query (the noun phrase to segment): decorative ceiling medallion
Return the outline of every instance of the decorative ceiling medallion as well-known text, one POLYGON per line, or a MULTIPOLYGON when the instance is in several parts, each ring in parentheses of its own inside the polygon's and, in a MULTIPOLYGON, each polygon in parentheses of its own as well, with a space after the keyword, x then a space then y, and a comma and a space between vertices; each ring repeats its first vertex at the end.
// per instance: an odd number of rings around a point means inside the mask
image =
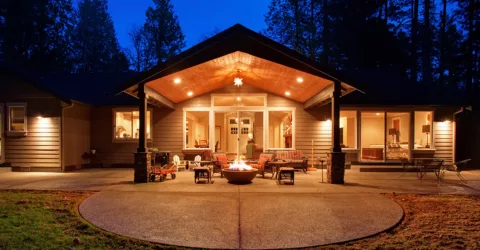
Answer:
POLYGON ((243 79, 238 77, 237 76, 234 80, 234 85, 238 87, 241 87, 243 84, 243 79))

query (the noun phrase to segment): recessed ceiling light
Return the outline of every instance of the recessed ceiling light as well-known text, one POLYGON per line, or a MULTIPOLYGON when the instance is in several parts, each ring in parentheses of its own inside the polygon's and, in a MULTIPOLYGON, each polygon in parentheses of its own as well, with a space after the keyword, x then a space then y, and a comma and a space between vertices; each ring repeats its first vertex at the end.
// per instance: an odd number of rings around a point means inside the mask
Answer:
POLYGON ((191 92, 190 90, 187 94, 188 96, 192 96, 193 94, 192 90, 191 92))
POLYGON ((236 100, 239 102, 242 100, 241 97, 237 97, 236 100))
POLYGON ((292 94, 288 91, 286 91, 285 94, 286 96, 290 96, 292 94))
POLYGON ((181 83, 181 79, 179 78, 175 78, 174 81, 175 84, 177 84, 181 83))
POLYGON ((297 78, 297 82, 302 83, 303 82, 303 78, 299 77, 297 78))
POLYGON ((377 116, 381 115, 379 114, 381 113, 376 113, 377 116))

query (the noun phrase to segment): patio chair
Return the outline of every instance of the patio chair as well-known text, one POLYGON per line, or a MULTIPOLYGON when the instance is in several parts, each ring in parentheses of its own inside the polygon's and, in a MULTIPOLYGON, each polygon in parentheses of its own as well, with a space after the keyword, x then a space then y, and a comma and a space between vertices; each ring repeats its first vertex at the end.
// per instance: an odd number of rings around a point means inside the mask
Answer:
POLYGON ((186 170, 187 163, 188 162, 184 160, 182 161, 181 161, 179 156, 177 155, 176 154, 173 158, 173 163, 176 169, 176 171, 179 171, 179 169, 183 169, 186 170))
POLYGON ((213 173, 219 173, 221 174, 221 178, 223 178, 223 174, 222 169, 230 167, 229 166, 226 153, 215 153, 213 154, 212 155, 212 159, 214 167, 213 169, 213 173))
POLYGON ((471 161, 471 159, 467 159, 455 163, 451 165, 444 165, 441 170, 441 176, 443 180, 445 174, 447 171, 452 172, 454 172, 461 181, 466 184, 468 182, 467 181, 461 174, 462 171, 469 170, 468 168, 468 164, 467 163, 471 161))
POLYGON ((269 153, 263 153, 259 155, 258 163, 256 164, 251 164, 251 167, 258 169, 258 174, 261 174, 263 179, 265 177, 265 173, 268 171, 272 173, 273 176, 273 172, 271 166, 269 166, 269 162, 273 160, 274 155, 269 153))

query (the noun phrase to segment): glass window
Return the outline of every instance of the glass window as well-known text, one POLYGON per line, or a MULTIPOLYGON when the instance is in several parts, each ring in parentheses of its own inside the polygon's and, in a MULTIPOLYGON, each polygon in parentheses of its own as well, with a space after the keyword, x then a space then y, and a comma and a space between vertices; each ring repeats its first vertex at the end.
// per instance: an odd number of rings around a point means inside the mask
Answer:
POLYGON ((9 106, 9 131, 26 132, 26 106, 9 106))
POLYGON ((357 124, 356 111, 341 111, 340 114, 340 143, 342 148, 357 148, 357 124))
MULTIPOLYGON (((139 139, 139 125, 140 121, 139 116, 139 110, 135 111, 114 111, 115 121, 115 127, 114 138, 117 140, 139 139)), ((147 115, 146 120, 147 120, 146 127, 146 133, 147 139, 151 139, 151 111, 147 111, 147 115)))
POLYGON ((415 112, 414 123, 414 149, 430 148, 432 144, 432 112, 428 111, 419 111, 415 112))
POLYGON ((209 148, 209 111, 187 111, 186 114, 185 127, 186 125, 185 144, 185 148, 209 148))
POLYGON ((410 134, 410 113, 404 112, 406 113, 394 112, 387 112, 387 145, 386 149, 387 155, 386 154, 387 160, 399 160, 402 158, 409 158, 409 154, 410 150, 409 148, 410 134))
POLYGON ((361 161, 383 161, 384 159, 385 129, 385 112, 362 112, 361 117, 361 161))
POLYGON ((293 140, 292 136, 293 132, 292 111, 269 111, 268 114, 269 119, 268 138, 268 148, 292 148, 293 146, 292 144, 293 140))
POLYGON ((265 97, 263 96, 214 96, 213 99, 213 105, 217 107, 229 107, 233 106, 238 107, 245 107, 260 106, 264 106, 265 102, 265 97))

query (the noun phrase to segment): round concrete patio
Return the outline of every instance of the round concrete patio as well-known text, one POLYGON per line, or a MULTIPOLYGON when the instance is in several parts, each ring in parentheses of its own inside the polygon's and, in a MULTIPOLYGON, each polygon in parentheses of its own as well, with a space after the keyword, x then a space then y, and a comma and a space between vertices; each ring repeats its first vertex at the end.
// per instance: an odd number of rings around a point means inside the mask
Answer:
POLYGON ((100 228, 125 236, 155 242, 180 246, 207 248, 238 249, 292 248, 323 245, 347 241, 372 235, 388 229, 397 224, 403 216, 403 210, 398 204, 380 194, 365 194, 343 193, 328 194, 312 193, 218 192, 162 192, 105 190, 90 197, 81 204, 79 210, 84 218, 100 228))

